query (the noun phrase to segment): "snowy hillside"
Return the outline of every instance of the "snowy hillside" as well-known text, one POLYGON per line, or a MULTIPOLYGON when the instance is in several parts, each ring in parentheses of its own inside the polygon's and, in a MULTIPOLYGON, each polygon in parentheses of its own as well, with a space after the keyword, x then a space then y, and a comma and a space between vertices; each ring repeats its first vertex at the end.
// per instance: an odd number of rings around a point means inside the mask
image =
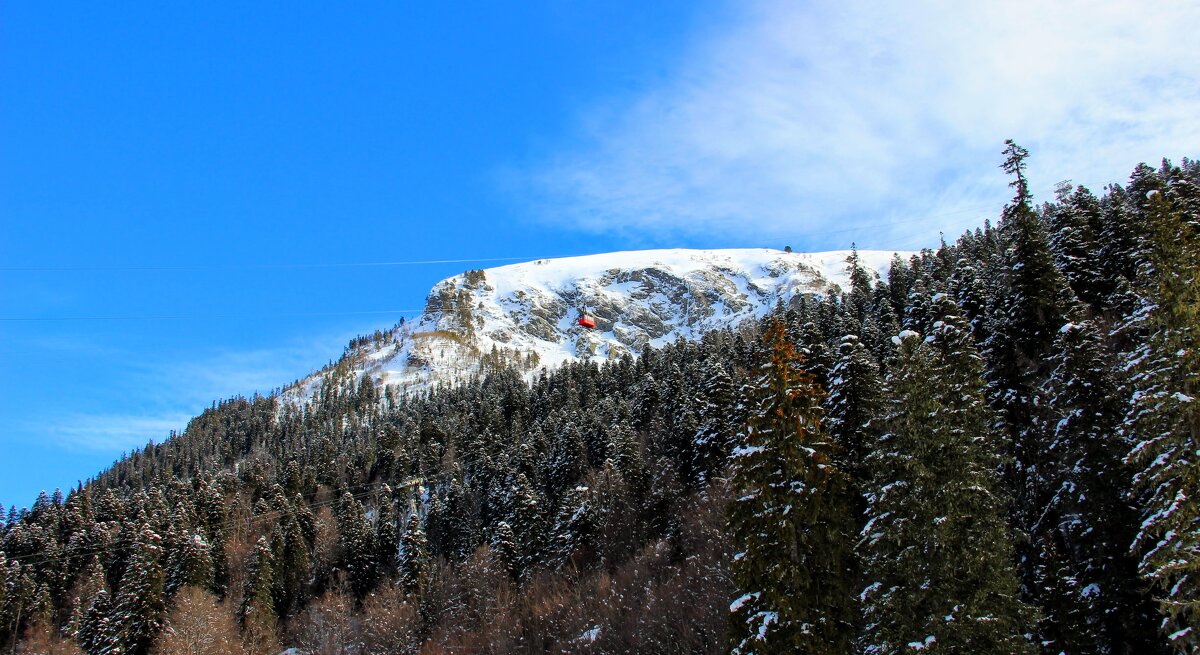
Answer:
MULTIPOLYGON (((304 380, 284 393, 293 401, 309 397, 327 379, 336 383, 356 381, 366 374, 374 381, 408 393, 474 375, 502 362, 530 371, 559 365, 566 360, 588 358, 598 361, 638 353, 647 346, 658 346, 680 337, 691 340, 712 329, 734 325, 751 316, 761 316, 777 303, 799 294, 823 293, 833 285, 846 285, 846 251, 795 253, 766 249, 687 250, 673 249, 622 252, 536 261, 462 273, 438 283, 428 295, 423 316, 353 348, 338 365, 304 380), (582 312, 595 318, 594 330, 577 323, 582 312)), ((864 267, 884 275, 894 253, 888 251, 858 251, 864 267)))

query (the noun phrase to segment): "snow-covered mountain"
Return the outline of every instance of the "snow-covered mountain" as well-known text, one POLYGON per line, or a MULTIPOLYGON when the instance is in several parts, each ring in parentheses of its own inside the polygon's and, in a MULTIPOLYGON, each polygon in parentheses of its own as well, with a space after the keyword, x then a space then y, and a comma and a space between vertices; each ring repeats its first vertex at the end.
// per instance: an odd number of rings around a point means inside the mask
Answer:
MULTIPOLYGON (((536 261, 468 272, 440 281, 428 295, 423 316, 352 345, 341 363, 303 380, 283 393, 294 402, 309 397, 325 380, 341 384, 368 376, 405 394, 477 374, 503 362, 531 372, 575 359, 603 360, 640 353, 646 346, 658 346, 680 337, 690 340, 716 328, 735 325, 749 317, 763 315, 779 301, 786 302, 798 294, 819 294, 847 283, 846 260, 850 252, 792 253, 769 249, 733 249, 711 250, 672 249, 632 251, 536 261), (584 312, 595 319, 595 329, 584 328, 577 321, 584 312)), ((890 251, 858 251, 863 266, 884 276, 894 253, 890 251)))

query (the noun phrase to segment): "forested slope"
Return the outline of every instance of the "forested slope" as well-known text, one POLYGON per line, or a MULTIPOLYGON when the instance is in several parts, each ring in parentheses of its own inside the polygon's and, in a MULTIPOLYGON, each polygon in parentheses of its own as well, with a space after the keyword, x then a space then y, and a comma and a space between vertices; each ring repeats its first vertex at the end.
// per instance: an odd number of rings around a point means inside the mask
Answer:
POLYGON ((1016 192, 1001 217, 938 249, 893 262, 886 280, 873 279, 851 254, 846 292, 796 296, 764 318, 604 363, 568 363, 529 382, 515 369, 408 396, 334 378, 301 407, 270 397, 228 399, 195 418, 183 433, 132 454, 69 494, 42 495, 29 510, 11 511, 0 531, 0 645, 36 653, 276 653, 291 645, 311 653, 518 652, 948 652, 1191 653, 1200 646, 1200 506, 1200 405, 1200 164, 1137 166, 1128 183, 1093 192, 1063 184, 1054 200, 1038 207, 1028 195, 1021 149, 1010 143, 1005 166, 1016 192))

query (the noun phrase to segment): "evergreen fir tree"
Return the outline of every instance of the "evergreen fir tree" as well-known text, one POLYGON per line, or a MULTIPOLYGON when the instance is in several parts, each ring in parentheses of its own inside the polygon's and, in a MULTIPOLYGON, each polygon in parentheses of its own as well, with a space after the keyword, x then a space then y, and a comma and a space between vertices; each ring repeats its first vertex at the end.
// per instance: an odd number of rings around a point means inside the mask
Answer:
POLYGON ((1138 263, 1142 258, 1145 251, 1145 228, 1140 215, 1134 212, 1127 199, 1125 190, 1119 185, 1112 185, 1102 200, 1102 222, 1097 235, 1100 249, 1099 257, 1101 272, 1106 288, 1111 289, 1110 296, 1106 301, 1106 306, 1111 307, 1118 316, 1123 316, 1131 312, 1135 304, 1133 286, 1138 274, 1138 263))
POLYGON ((587 568, 595 554, 594 546, 598 530, 594 499, 588 487, 581 485, 567 491, 559 507, 558 514, 550 531, 551 540, 549 550, 550 565, 561 569, 573 564, 576 568, 587 568))
POLYGON ((521 577, 526 576, 542 559, 545 541, 546 519, 543 500, 537 490, 523 473, 518 473, 513 483, 511 491, 511 501, 506 520, 512 528, 517 541, 519 556, 517 568, 521 577))
POLYGON ((1119 433, 1122 408, 1110 358, 1099 331, 1090 321, 1065 325, 1056 340, 1051 364, 1055 367, 1046 388, 1056 419, 1055 432, 1041 459, 1047 464, 1044 474, 1051 495, 1031 533, 1043 610, 1039 638, 1045 647, 1056 652, 1153 653, 1160 647, 1154 631, 1155 612, 1137 575, 1136 563, 1128 551, 1138 520, 1125 498, 1133 476, 1122 460, 1129 447, 1119 433))
POLYGON ((386 579, 393 576, 397 568, 400 545, 401 527, 396 507, 396 503, 390 488, 385 485, 384 491, 381 495, 376 523, 375 542, 377 549, 376 559, 379 565, 381 575, 386 579))
POLYGON ((241 605, 238 612, 238 617, 243 627, 244 636, 248 647, 253 653, 261 653, 274 644, 277 618, 275 613, 272 592, 275 574, 274 556, 266 537, 260 537, 256 544, 253 557, 247 571, 241 605))
POLYGON ((839 358, 831 374, 825 428, 839 446, 843 454, 839 466, 849 474, 855 486, 864 479, 864 461, 869 448, 874 444, 867 424, 877 415, 880 406, 882 382, 877 364, 862 342, 852 334, 843 337, 839 349, 839 358))
MULTIPOLYGON (((988 335, 983 347, 992 402, 1004 428, 1006 463, 1005 480, 1013 495, 1014 526, 1022 535, 1029 535, 1052 491, 1044 477, 1049 465, 1042 459, 1053 436, 1054 423, 1044 385, 1050 374, 1050 362, 1055 337, 1075 309, 1076 301, 1062 273, 1057 269, 1044 226, 1032 207, 1024 171, 1027 152, 1010 141, 1006 142, 1004 170, 1014 176, 1015 197, 1005 208, 999 228, 1000 240, 986 328, 988 335)), ((1036 604, 1040 604, 1035 572, 1036 554, 1027 551, 1028 541, 1018 542, 1022 590, 1036 604)))
MULTIPOLYGON (((78 638, 79 632, 87 614, 89 607, 101 590, 107 590, 108 585, 104 575, 104 569, 97 555, 92 555, 88 562, 82 569, 71 596, 71 615, 65 630, 66 635, 78 638)), ((2 607, 3 594, 0 590, 0 607, 2 607)), ((2 556, 0 556, 0 571, 2 567, 2 556)))
POLYGON ((567 422, 557 433, 556 438, 551 447, 549 479, 551 497, 558 498, 566 491, 578 483, 587 467, 587 453, 581 431, 574 422, 567 422))
POLYGON ((861 262, 856 246, 852 246, 851 254, 846 259, 846 271, 849 277, 850 287, 846 302, 850 313, 850 318, 855 328, 853 333, 860 337, 863 324, 871 314, 873 305, 873 280, 868 272, 861 262))
POLYGON ((820 392, 809 375, 799 369, 800 361, 780 322, 774 322, 763 336, 769 356, 749 394, 754 409, 734 455, 732 483, 738 498, 730 510, 729 528, 738 552, 731 567, 736 585, 744 593, 732 603, 731 647, 734 653, 850 653, 855 623, 851 534, 853 527, 844 474, 833 465, 836 449, 820 426, 820 392))
POLYGON ((166 587, 166 594, 171 595, 184 586, 191 585, 206 589, 211 589, 213 580, 213 570, 211 549, 201 533, 197 532, 182 543, 177 551, 170 556, 166 587))
MULTIPOLYGON (((719 361, 705 360, 706 371, 701 395, 697 400, 700 410, 700 425, 695 438, 697 461, 694 466, 701 480, 706 480, 715 475, 723 475, 739 426, 736 397, 733 382, 725 368, 719 361)), ((621 463, 622 472, 626 473, 627 466, 621 463)))
POLYGON ((344 565, 348 575, 351 591, 360 599, 368 593, 375 583, 378 570, 376 558, 376 546, 374 542, 374 532, 367 518, 363 505, 348 492, 343 495, 339 508, 338 521, 339 540, 342 549, 344 565))
POLYGON ((862 596, 866 623, 861 646, 866 653, 903 653, 915 649, 957 653, 1030 653, 1033 649, 1024 637, 1029 611, 1018 598, 1018 586, 999 479, 993 415, 986 403, 981 363, 964 320, 945 297, 936 297, 933 304, 942 319, 933 323, 934 332, 927 342, 912 331, 900 334, 897 365, 889 377, 890 407, 884 422, 886 432, 867 459, 871 474, 868 496, 868 522, 861 535, 866 584, 862 596))
POLYGON ((514 582, 519 580, 521 576, 520 552, 516 542, 516 537, 508 523, 501 520, 496 526, 490 545, 491 552, 497 569, 504 572, 514 582))
POLYGON ((1049 206, 1046 211, 1050 230, 1050 242, 1056 262, 1077 297, 1096 311, 1104 309, 1113 289, 1107 288, 1101 268, 1099 239, 1096 232, 1102 221, 1100 201, 1085 187, 1075 188, 1065 182, 1057 190, 1057 204, 1049 206))
POLYGON ((165 577, 159 560, 161 555, 161 537, 150 529, 149 525, 143 524, 137 541, 132 550, 131 557, 121 581, 116 603, 115 621, 120 624, 120 638, 124 655, 145 655, 162 628, 165 609, 164 593, 165 577))
POLYGON ((417 514, 413 513, 410 517, 401 540, 401 551, 399 571, 401 584, 408 594, 419 594, 423 586, 428 567, 429 550, 426 535, 423 527, 417 514))
POLYGON ((1162 625, 1173 646, 1181 652, 1200 650, 1200 495, 1194 492, 1200 488, 1200 325, 1200 216, 1185 211, 1177 201, 1180 194, 1172 188, 1167 194, 1151 190, 1147 197, 1148 250, 1138 286, 1144 301, 1132 320, 1145 338, 1130 359, 1133 391, 1126 429, 1136 444, 1127 458, 1137 471, 1134 482, 1146 516, 1135 542, 1141 556, 1141 573, 1153 586, 1166 619, 1162 625))
POLYGON ((289 503, 281 495, 279 501, 282 506, 280 521, 273 535, 272 551, 275 555, 276 573, 274 583, 274 596, 278 613, 289 614, 301 609, 308 598, 308 590, 312 576, 312 561, 311 552, 315 538, 314 518, 299 494, 289 503))
POLYGON ((114 610, 108 591, 100 589, 90 603, 80 623, 76 638, 79 645, 87 655, 115 655, 122 653, 120 639, 120 627, 114 616, 114 610))

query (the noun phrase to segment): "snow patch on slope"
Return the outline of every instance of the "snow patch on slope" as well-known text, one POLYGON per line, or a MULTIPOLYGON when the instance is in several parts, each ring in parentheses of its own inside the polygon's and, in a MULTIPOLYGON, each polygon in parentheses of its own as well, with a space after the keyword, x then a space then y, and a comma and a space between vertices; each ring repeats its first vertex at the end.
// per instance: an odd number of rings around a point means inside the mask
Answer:
MULTIPOLYGON (((515 365, 530 373, 580 358, 600 361, 638 354, 647 347, 658 347, 678 338, 696 339, 709 330, 736 325, 747 318, 764 316, 776 303, 786 303, 799 294, 821 294, 847 285, 846 259, 851 252, 793 253, 769 249, 733 249, 711 250, 668 249, 621 252, 537 261, 466 272, 439 282, 429 294, 423 316, 353 350, 336 366, 304 380, 284 393, 284 398, 303 403, 324 383, 345 384, 367 376, 402 393, 412 393, 475 376, 499 365, 515 365), (583 311, 596 319, 596 329, 586 329, 576 322, 583 311)), ((894 254, 889 251, 859 251, 860 262, 869 270, 885 274, 894 254)))

